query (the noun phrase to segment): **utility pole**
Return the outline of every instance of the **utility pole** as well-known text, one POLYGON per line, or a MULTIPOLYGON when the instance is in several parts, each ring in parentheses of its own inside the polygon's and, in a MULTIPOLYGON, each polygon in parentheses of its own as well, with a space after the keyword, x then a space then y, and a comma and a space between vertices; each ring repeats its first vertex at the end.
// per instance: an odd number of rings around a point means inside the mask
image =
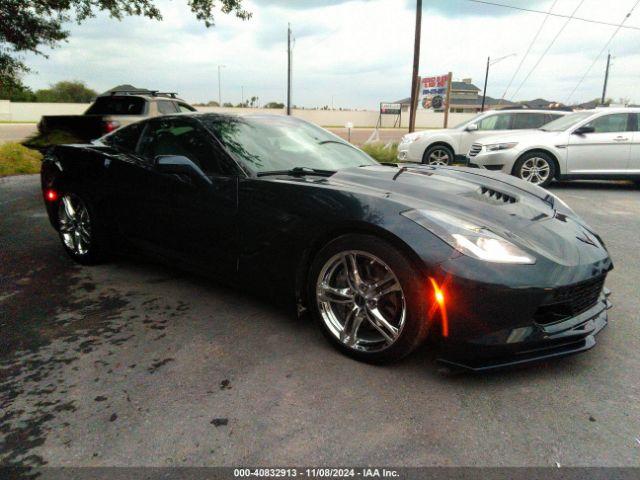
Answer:
POLYGON ((241 105, 244 105, 244 86, 241 86, 241 105))
POLYGON ((608 83, 609 74, 610 66, 611 54, 609 53, 607 58, 607 62, 605 76, 603 90, 601 102, 602 105, 604 105, 606 100, 606 94, 608 83))
POLYGON ((288 63, 287 70, 287 115, 291 115, 291 65, 292 61, 291 46, 291 32, 290 23, 288 24, 287 39, 287 65, 288 63))
POLYGON ((419 93, 419 77, 418 79, 419 72, 420 50, 421 27, 422 7, 422 0, 416 0, 416 17, 415 30, 414 49, 413 70, 412 68, 411 106, 409 124, 409 132, 413 132, 415 129, 415 124, 417 105, 419 93))
POLYGON ((485 77, 483 93, 481 109, 481 112, 484 112, 487 88, 488 78, 490 63, 490 57, 488 57, 487 60, 485 77))
POLYGON ((222 107, 221 88, 221 68, 223 68, 226 66, 224 65, 218 65, 218 78, 219 102, 219 106, 222 107))

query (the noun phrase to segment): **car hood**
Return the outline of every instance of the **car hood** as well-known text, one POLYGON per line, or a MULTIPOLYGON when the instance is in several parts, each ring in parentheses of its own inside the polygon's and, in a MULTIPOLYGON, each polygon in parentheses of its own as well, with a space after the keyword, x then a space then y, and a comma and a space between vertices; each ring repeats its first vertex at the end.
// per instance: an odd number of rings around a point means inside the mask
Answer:
POLYGON ((325 184, 358 193, 375 196, 396 204, 398 210, 421 209, 447 213, 489 229, 538 256, 543 256, 556 263, 564 265, 574 265, 598 261, 608 257, 606 250, 596 234, 585 224, 583 220, 546 190, 511 176, 500 173, 477 169, 448 167, 408 166, 397 168, 386 166, 370 166, 342 170, 323 180, 325 184))
POLYGON ((527 130, 525 131, 520 131, 484 137, 476 142, 483 145, 487 145, 499 143, 517 142, 522 143, 542 143, 553 142, 554 139, 564 132, 547 132, 539 130, 527 130))

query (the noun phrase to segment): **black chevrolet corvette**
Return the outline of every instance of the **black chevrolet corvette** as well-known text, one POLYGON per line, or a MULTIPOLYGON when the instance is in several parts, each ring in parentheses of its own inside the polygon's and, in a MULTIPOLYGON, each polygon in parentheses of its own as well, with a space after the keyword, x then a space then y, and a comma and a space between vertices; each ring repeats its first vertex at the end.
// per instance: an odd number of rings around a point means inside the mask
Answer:
POLYGON ((437 337, 441 360, 450 364, 480 370, 582 352, 595 344, 594 336, 607 324, 608 292, 603 283, 613 264, 600 237, 559 198, 542 189, 512 177, 484 170, 413 165, 381 165, 360 150, 323 129, 295 118, 265 115, 241 117, 207 114, 191 114, 162 117, 127 126, 89 145, 59 146, 46 155, 42 170, 42 188, 48 214, 68 254, 80 264, 102 262, 113 251, 132 248, 233 284, 279 298, 289 298, 311 313, 328 339, 343 352, 364 361, 387 362, 406 356, 429 336, 437 337))

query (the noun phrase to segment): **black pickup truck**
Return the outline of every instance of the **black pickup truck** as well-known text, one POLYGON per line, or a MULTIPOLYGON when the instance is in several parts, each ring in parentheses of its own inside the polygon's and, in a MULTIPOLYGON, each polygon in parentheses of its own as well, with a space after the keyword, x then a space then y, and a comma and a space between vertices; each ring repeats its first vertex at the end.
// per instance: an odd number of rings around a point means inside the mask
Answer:
POLYGON ((115 130, 120 127, 151 117, 162 115, 197 111, 192 106, 177 97, 176 93, 166 93, 143 89, 124 89, 116 88, 97 97, 95 101, 83 115, 43 116, 38 125, 39 135, 46 135, 56 131, 62 131, 82 142, 89 142, 115 130))

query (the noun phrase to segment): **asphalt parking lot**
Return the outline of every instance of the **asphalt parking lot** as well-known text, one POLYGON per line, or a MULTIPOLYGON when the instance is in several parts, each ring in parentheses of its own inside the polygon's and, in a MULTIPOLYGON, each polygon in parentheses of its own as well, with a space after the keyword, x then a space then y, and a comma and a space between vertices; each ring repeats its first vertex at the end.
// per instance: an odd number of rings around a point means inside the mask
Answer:
POLYGON ((98 267, 78 267, 67 258, 45 215, 36 175, 0 180, 0 465, 99 466, 303 465, 472 466, 640 466, 640 257, 636 241, 640 235, 640 190, 630 184, 587 182, 558 184, 551 188, 603 235, 616 265, 606 284, 613 292, 609 327, 600 334, 596 348, 584 354, 535 366, 480 375, 447 375, 440 372, 428 347, 400 363, 382 368, 358 363, 335 352, 308 319, 296 319, 289 311, 198 277, 134 258, 122 258, 98 267))

